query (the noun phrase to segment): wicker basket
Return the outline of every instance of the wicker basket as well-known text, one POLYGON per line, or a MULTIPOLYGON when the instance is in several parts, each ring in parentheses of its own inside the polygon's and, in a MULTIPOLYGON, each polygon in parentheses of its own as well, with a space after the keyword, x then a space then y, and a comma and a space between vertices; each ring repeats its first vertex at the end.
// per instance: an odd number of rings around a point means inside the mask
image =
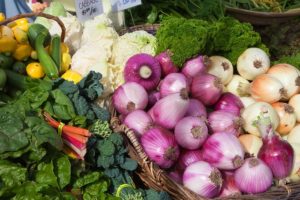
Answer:
MULTIPOLYGON (((136 172, 137 174, 144 183, 148 187, 156 190, 168 192, 174 200, 201 200, 208 199, 198 195, 190 190, 172 180, 167 174, 149 159, 138 140, 133 131, 120 122, 116 111, 112 107, 110 104, 112 114, 111 125, 114 130, 124 134, 128 138, 128 143, 129 153, 130 157, 138 162, 139 166, 138 170, 136 172)), ((224 198, 214 198, 217 200, 227 199, 238 200, 251 200, 255 199, 262 200, 269 200, 300 199, 300 183, 293 183, 287 185, 284 187, 275 186, 270 188, 267 192, 259 194, 253 195, 241 195, 224 198)), ((128 28, 121 30, 119 34, 123 34, 128 32, 140 30, 144 30, 154 35, 159 25, 155 24, 153 25, 141 25, 128 28)))

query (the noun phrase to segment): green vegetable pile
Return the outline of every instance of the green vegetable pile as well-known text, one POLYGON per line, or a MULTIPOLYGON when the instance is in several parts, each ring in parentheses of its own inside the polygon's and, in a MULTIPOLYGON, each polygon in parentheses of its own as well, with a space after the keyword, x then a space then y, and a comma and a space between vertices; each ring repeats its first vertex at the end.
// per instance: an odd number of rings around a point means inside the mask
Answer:
POLYGON ((214 22, 209 22, 197 19, 189 19, 173 17, 168 17, 162 21, 161 25, 156 34, 158 46, 157 49, 157 53, 160 53, 168 49, 172 52, 171 58, 175 65, 181 68, 185 61, 199 54, 206 55, 210 55, 214 54, 221 55, 229 59, 234 64, 236 64, 238 56, 245 50, 250 47, 258 47, 268 52, 267 47, 263 44, 262 44, 260 35, 254 31, 252 26, 247 23, 240 23, 239 21, 229 17, 226 17, 214 22))

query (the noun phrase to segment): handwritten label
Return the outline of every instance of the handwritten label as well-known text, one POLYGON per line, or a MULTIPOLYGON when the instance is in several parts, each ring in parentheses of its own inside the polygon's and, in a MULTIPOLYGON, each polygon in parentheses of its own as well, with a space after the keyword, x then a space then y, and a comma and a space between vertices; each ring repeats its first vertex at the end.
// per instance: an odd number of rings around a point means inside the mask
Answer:
POLYGON ((83 22, 84 21, 94 18, 94 17, 103 13, 103 9, 102 0, 76 0, 76 14, 79 20, 83 22))
POLYGON ((132 7, 137 6, 142 4, 141 0, 113 0, 111 1, 112 5, 112 10, 115 11, 119 11, 127 9, 132 7))

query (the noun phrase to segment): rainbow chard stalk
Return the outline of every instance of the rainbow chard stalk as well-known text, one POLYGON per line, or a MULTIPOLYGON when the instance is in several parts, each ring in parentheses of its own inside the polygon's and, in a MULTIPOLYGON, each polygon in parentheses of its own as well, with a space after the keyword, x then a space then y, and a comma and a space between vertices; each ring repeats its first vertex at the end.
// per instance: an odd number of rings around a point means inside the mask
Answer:
POLYGON ((292 148, 290 144, 279 137, 274 131, 272 126, 270 117, 265 117, 264 114, 261 114, 255 124, 258 128, 262 136, 263 141, 263 145, 260 150, 258 154, 258 158, 262 160, 269 166, 272 171, 274 177, 280 180, 284 180, 291 172, 293 165, 294 153, 292 148))

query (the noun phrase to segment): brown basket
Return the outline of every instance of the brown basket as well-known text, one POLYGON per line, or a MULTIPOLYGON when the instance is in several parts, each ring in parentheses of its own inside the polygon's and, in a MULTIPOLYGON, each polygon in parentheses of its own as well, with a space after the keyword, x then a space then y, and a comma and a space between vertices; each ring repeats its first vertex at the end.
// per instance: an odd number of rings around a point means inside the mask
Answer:
POLYGON ((18 19, 23 18, 38 17, 36 16, 42 17, 53 20, 57 22, 61 28, 62 31, 61 36, 61 41, 63 42, 65 37, 66 29, 63 23, 58 17, 44 13, 40 12, 36 13, 28 13, 20 14, 10 18, 8 18, 0 23, 0 25, 5 25, 18 19))
MULTIPOLYGON (((117 113, 111 104, 110 107, 112 116, 111 123, 112 128, 116 131, 122 133, 127 137, 128 141, 129 156, 138 162, 139 166, 138 170, 136 172, 137 174, 147 187, 160 191, 165 191, 169 193, 174 200, 203 200, 208 199, 198 195, 190 190, 172 180, 167 174, 149 159, 138 140, 133 131, 120 122, 117 113)), ((214 198, 217 200, 231 199, 234 200, 251 200, 255 199, 260 200, 272 200, 279 199, 277 200, 291 199, 300 200, 300 183, 292 183, 283 187, 275 186, 270 188, 267 192, 259 194, 253 195, 240 195, 231 197, 223 198, 214 198)), ((119 34, 124 34, 128 32, 139 30, 144 30, 150 33, 155 33, 159 26, 157 23, 153 25, 141 25, 128 28, 121 30, 119 34)))

